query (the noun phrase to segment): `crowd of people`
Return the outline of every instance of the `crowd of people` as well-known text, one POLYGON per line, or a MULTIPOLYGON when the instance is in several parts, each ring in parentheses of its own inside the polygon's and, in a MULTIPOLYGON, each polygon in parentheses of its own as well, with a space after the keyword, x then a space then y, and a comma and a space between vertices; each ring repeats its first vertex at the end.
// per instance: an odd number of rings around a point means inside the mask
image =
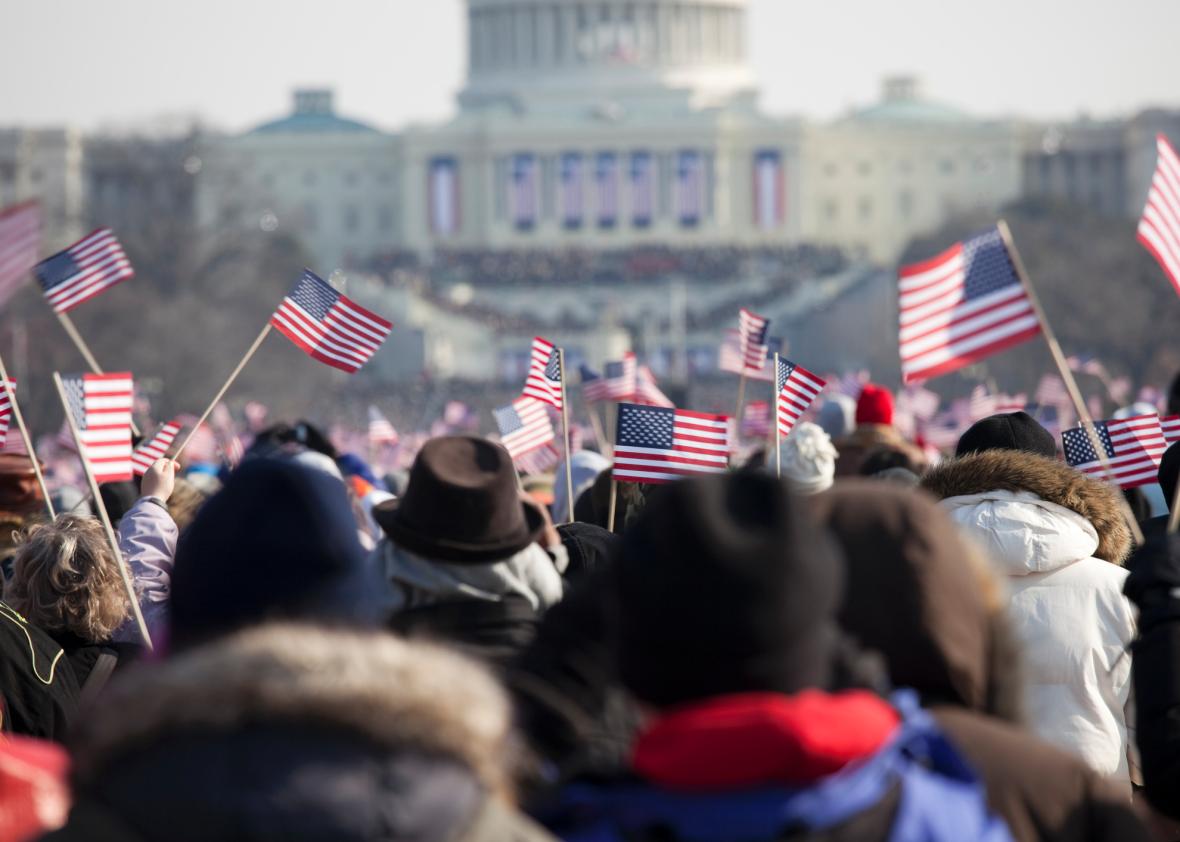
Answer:
MULTIPOLYGON (((655 485, 611 483, 609 454, 572 453, 569 495, 562 463, 551 478, 522 477, 501 445, 474 435, 440 435, 423 443, 406 475, 380 476, 357 454, 340 452, 310 423, 261 429, 232 471, 158 460, 139 481, 100 489, 117 534, 108 537, 84 494, 58 489, 50 519, 28 455, 0 454, 3 587, 0 609, 0 841, 399 840, 406 842, 770 842, 780 840, 1115 842, 1180 839, 1180 547, 1161 516, 1142 522, 1145 542, 1136 546, 1119 489, 1064 464, 1053 436, 1023 411, 986 417, 964 432, 953 455, 936 460, 895 429, 892 393, 870 382, 855 401, 831 401, 779 445, 726 472, 655 485)), ((1162 497, 1172 502, 1180 473, 1180 446, 1171 446, 1158 472, 1162 497)), ((1167 410, 1180 413, 1180 377, 1167 410)))

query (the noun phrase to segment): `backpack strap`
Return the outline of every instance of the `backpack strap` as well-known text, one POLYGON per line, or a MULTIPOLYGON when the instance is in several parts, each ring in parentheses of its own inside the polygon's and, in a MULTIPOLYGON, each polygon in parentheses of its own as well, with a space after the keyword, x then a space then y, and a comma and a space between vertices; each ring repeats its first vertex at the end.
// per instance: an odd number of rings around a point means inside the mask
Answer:
POLYGON ((79 708, 84 709, 90 706, 107 683, 118 662, 118 656, 115 652, 104 651, 99 654, 94 666, 90 672, 80 691, 79 708))

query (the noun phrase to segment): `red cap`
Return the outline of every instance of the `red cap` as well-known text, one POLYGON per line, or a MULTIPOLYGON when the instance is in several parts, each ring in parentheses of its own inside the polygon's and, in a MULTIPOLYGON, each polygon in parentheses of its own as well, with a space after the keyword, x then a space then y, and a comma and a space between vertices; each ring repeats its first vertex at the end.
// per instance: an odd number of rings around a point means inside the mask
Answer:
POLYGON ((866 383, 863 388, 858 400, 855 419, 857 424, 871 424, 892 425, 894 413, 894 402, 892 394, 886 388, 870 383, 866 383))

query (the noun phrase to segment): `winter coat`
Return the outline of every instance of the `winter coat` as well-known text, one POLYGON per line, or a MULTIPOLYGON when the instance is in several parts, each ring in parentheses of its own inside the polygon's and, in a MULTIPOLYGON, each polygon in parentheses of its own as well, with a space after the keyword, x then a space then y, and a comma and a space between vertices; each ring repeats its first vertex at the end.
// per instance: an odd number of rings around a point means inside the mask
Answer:
POLYGON ((1098 773, 1115 778, 1130 795, 1130 745, 1128 708, 1131 692, 1131 643, 1136 632, 1132 608, 1121 592, 1127 573, 1121 566, 1130 550, 1129 532, 1121 517, 1117 489, 1091 479, 1063 463, 1016 451, 989 451, 951 460, 935 468, 922 483, 940 499, 945 510, 985 549, 1006 576, 1010 593, 1008 609, 1014 630, 1024 646, 1028 679, 1026 709, 1034 733, 1080 756, 1098 773))
MULTIPOLYGON (((129 566, 139 594, 140 608, 153 641, 162 640, 167 630, 169 597, 178 536, 178 529, 165 506, 153 498, 143 497, 134 503, 121 520, 118 531, 120 551, 129 566)), ((140 643, 141 639, 138 627, 133 619, 129 619, 114 635, 115 642, 140 643)))
POLYGON ((840 458, 836 459, 836 477, 859 476, 862 464, 870 453, 878 449, 886 448, 903 452, 918 468, 925 468, 927 459, 919 448, 905 440, 893 426, 878 424, 861 424, 850 434, 833 441, 840 458))
POLYGON ((977 569, 960 532, 925 494, 864 480, 847 482, 813 500, 813 509, 841 544, 847 563, 845 602, 840 615, 841 625, 864 646, 880 652, 894 681, 918 692, 941 728, 961 750, 986 784, 989 805, 1007 821, 1014 837, 1021 842, 1129 842, 1148 838, 1124 794, 1077 758, 1033 736, 1019 724, 1020 658, 1002 615, 1002 595, 980 556, 977 569))
POLYGON ((0 603, 0 731, 53 740, 61 740, 76 715, 79 696, 79 686, 62 648, 44 632, 28 624, 23 617, 5 603, 0 603))
POLYGON ((389 580, 393 583, 395 595, 390 627, 402 635, 433 638, 446 642, 486 662, 503 666, 533 640, 541 615, 563 597, 561 571, 568 565, 568 553, 562 545, 552 549, 553 556, 534 543, 504 561, 479 564, 433 561, 416 555, 384 539, 377 549, 389 580))
MULTIPOLYGON (((61 646, 74 673, 79 688, 85 688, 95 666, 103 654, 115 658, 114 669, 121 671, 134 662, 143 654, 144 647, 136 643, 120 643, 109 641, 94 643, 86 640, 68 631, 61 631, 52 633, 53 639, 61 646)), ((97 692, 98 687, 92 692, 97 692)))
POLYGON ((330 840, 334 842, 552 842, 550 837, 510 807, 506 774, 510 709, 493 679, 469 661, 444 650, 380 636, 326 632, 296 625, 253 629, 120 678, 83 722, 72 745, 74 802, 66 828, 45 838, 53 842, 287 842, 330 840))

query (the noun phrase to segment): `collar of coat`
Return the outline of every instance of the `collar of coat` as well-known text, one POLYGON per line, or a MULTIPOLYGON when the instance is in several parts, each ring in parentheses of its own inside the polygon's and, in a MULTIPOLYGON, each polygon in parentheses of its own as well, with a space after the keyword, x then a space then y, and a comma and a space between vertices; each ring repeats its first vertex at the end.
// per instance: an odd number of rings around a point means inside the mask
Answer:
POLYGON ((933 468, 923 477, 921 485, 939 499, 998 491, 1029 492, 1044 500, 1075 512, 1093 525, 1099 537, 1096 557, 1117 564, 1123 564, 1132 547, 1130 531, 1123 518, 1117 488, 1086 476, 1067 464, 1029 453, 1004 450, 993 450, 968 455, 945 461, 933 468))
POLYGON ((883 699, 863 690, 833 694, 811 689, 791 696, 772 693, 751 693, 722 696, 664 711, 638 738, 633 750, 632 768, 649 783, 675 790, 715 791, 767 784, 805 785, 813 782, 877 752, 895 732, 901 719, 883 699))

